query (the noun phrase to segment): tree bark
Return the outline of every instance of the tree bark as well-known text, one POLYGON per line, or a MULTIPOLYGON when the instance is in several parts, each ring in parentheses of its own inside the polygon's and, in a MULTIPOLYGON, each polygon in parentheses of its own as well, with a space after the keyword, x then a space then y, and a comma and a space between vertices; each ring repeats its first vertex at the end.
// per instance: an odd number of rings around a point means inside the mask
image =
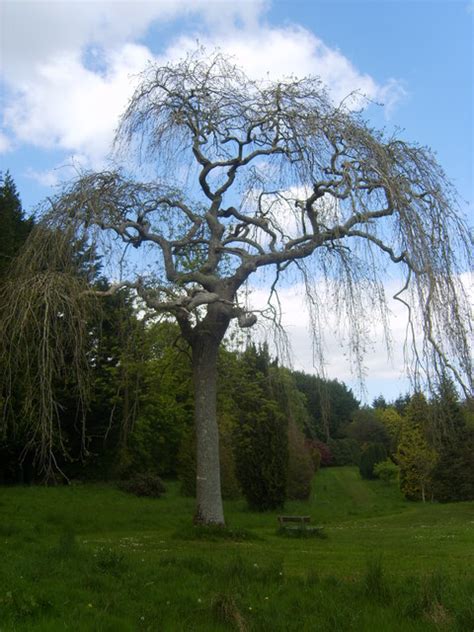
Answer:
POLYGON ((195 402, 195 422, 197 459, 196 490, 197 506, 194 520, 196 524, 215 525, 225 525, 220 480, 219 439, 217 420, 217 365, 218 351, 220 342, 210 335, 199 335, 192 346, 194 388, 195 402))

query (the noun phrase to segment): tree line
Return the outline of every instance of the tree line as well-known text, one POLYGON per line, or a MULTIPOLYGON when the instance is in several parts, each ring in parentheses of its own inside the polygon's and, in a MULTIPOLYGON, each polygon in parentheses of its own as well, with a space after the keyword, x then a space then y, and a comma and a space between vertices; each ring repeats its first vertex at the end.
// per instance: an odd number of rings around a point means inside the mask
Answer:
MULTIPOLYGON (((281 507, 287 499, 308 499, 315 470, 322 466, 358 465, 363 477, 398 481, 405 496, 413 500, 466 500, 474 497, 474 410, 471 400, 460 401, 452 380, 444 376, 434 397, 428 401, 422 393, 404 396, 388 404, 382 396, 375 399, 371 407, 362 407, 346 384, 282 367, 270 354, 267 346, 252 344, 238 351, 225 344, 220 350, 218 360, 219 381, 217 394, 221 479, 224 499, 244 495, 251 508, 262 510, 281 507)), ((68 375, 56 378, 55 395, 61 418, 60 430, 55 431, 52 448, 57 468, 55 478, 91 480, 129 479, 139 473, 179 478, 183 494, 196 494, 196 440, 193 421, 194 398, 190 358, 176 325, 169 320, 151 321, 141 318, 130 290, 126 288, 104 298, 101 311, 88 321, 89 402, 84 426, 79 422, 81 403, 68 375)), ((7 483, 53 480, 49 471, 45 471, 36 430, 23 416, 26 392, 18 369, 13 397, 1 399, 3 420, 0 444, 0 481, 7 483)), ((7 173, 2 177, 0 191, 0 226, 3 237, 0 248, 0 285, 13 274, 11 264, 35 222, 25 217, 13 178, 7 173)), ((100 256, 91 257, 86 243, 74 243, 74 255, 87 282, 105 292, 110 284, 102 274, 100 256)))

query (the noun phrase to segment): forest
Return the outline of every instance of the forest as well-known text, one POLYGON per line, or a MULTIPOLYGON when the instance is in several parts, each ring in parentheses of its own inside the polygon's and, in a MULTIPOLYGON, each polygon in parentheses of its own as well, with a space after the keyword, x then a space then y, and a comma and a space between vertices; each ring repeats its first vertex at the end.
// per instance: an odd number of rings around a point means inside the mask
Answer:
MULTIPOLYGON (((404 394, 390 402, 381 395, 364 407, 344 383, 288 369, 261 344, 242 334, 228 338, 219 351, 217 402, 222 490, 224 499, 244 498, 251 509, 262 511, 281 508, 287 500, 308 500, 314 475, 320 468, 356 465, 364 479, 378 479, 399 486, 406 499, 420 502, 474 500, 474 400, 460 396, 451 378, 442 374, 433 392, 404 394)), ((144 318, 130 289, 123 288, 101 300, 101 308, 89 317, 87 325, 88 403, 86 412, 76 386, 67 374, 55 376, 54 397, 61 422, 51 430, 46 451, 42 434, 31 418, 38 393, 21 380, 27 370, 20 357, 13 369, 7 361, 5 337, 2 331, 0 370, 3 385, 14 379, 14 390, 1 392, 0 482, 4 484, 63 484, 78 481, 112 481, 141 495, 160 495, 164 486, 162 480, 178 479, 182 495, 195 495, 196 468, 192 376, 189 351, 176 325, 170 319, 144 318)), ((15 285, 15 260, 36 221, 26 217, 13 177, 7 172, 2 174, 0 193, 0 298, 15 285)), ((103 275, 101 257, 90 252, 90 244, 78 241, 70 246, 86 283, 106 294, 111 282, 103 275)))

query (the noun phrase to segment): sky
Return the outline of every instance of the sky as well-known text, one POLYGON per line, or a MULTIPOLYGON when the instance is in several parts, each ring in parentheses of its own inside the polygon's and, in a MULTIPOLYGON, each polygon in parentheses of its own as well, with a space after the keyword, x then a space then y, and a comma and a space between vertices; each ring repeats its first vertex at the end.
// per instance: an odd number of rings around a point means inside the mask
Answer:
MULTIPOLYGON (((76 1, 0 0, 0 172, 9 169, 18 187, 26 213, 32 213, 39 202, 54 191, 59 182, 72 176, 74 167, 101 169, 106 163, 117 121, 136 83, 138 74, 149 61, 163 62, 179 58, 199 44, 211 50, 218 48, 233 55, 251 77, 320 75, 336 101, 357 90, 371 101, 364 114, 376 127, 399 128, 403 138, 431 146, 460 195, 463 210, 472 223, 473 186, 473 38, 474 2, 465 0, 247 0, 179 0, 139 2, 88 0, 76 1)), ((389 400, 408 388, 402 376, 403 362, 404 314, 392 304, 393 358, 387 361, 381 328, 374 328, 366 360, 366 384, 368 401, 382 392, 389 400)), ((313 371, 310 335, 300 287, 284 288, 284 319, 292 343, 294 368, 313 371)), ((359 392, 344 347, 328 335, 326 374, 344 381, 359 392)))

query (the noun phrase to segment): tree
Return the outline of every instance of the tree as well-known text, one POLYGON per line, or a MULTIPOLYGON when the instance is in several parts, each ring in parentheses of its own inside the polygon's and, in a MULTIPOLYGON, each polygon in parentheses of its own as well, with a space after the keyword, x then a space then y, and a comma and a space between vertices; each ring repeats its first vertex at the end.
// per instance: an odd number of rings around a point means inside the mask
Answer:
POLYGON ((311 485, 315 471, 310 450, 306 443, 303 429, 308 426, 309 415, 306 406, 305 396, 297 389, 295 377, 288 369, 273 366, 270 370, 276 399, 280 410, 285 414, 287 421, 288 448, 286 498, 290 500, 307 500, 311 492, 311 485))
POLYGON ((359 406, 359 402, 345 384, 335 380, 330 380, 301 372, 294 372, 294 378, 298 389, 305 395, 309 414, 306 431, 309 436, 316 437, 327 442, 331 438, 340 437, 342 428, 346 425, 359 406))
POLYGON ((14 181, 8 170, 4 175, 0 174, 0 233, 1 237, 0 248, 0 281, 6 276, 8 268, 32 229, 33 223, 31 219, 25 219, 19 195, 14 181))
POLYGON ((434 498, 440 502, 465 501, 474 501, 474 431, 466 428, 458 434, 454 441, 449 442, 440 449, 437 461, 431 473, 432 490, 434 498))
POLYGON ((390 452, 392 453, 396 452, 401 431, 402 425, 402 417, 394 406, 388 406, 385 408, 377 408, 375 412, 377 420, 383 425, 390 439, 390 452))
POLYGON ((234 434, 236 472, 241 488, 250 508, 261 511, 271 510, 282 507, 285 502, 288 476, 288 421, 277 402, 274 390, 274 384, 269 373, 269 358, 265 349, 258 349, 252 344, 242 357, 245 369, 240 388, 236 394, 236 398, 239 414, 234 434))
POLYGON ((444 502, 451 501, 474 500, 474 430, 467 425, 454 383, 446 376, 442 376, 433 402, 434 414, 433 412, 434 421, 433 440, 438 452, 437 462, 432 472, 433 495, 438 500, 444 502))
POLYGON ((383 423, 379 420, 378 409, 377 411, 367 407, 356 410, 353 416, 353 420, 346 428, 346 433, 348 437, 353 439, 362 447, 372 443, 379 443, 384 445, 388 449, 390 442, 390 438, 386 428, 383 423))
MULTIPOLYGON (((33 220, 25 218, 19 194, 15 183, 8 170, 4 175, 0 173, 0 286, 4 283, 8 276, 14 258, 27 238, 33 226, 33 220)), ((0 480, 7 482, 28 482, 32 475, 31 464, 22 461, 21 457, 28 433, 27 425, 21 422, 21 412, 22 384, 21 380, 16 380, 9 393, 11 405, 19 419, 14 428, 0 424, 0 480)), ((0 419, 5 404, 8 400, 0 387, 0 419)), ((4 372, 7 358, 0 358, 0 375, 4 372)))
POLYGON ((431 421, 431 411, 424 395, 416 392, 411 398, 406 410, 402 425, 401 436, 399 441, 396 459, 400 469, 400 489, 408 499, 425 501, 432 491, 432 473, 437 457, 435 450, 431 447, 427 439, 431 421))
MULTIPOLYGON (((112 235, 105 248, 124 246, 132 269, 138 263, 130 247, 142 249, 145 270, 115 286, 129 286, 152 312, 174 318, 191 349, 194 380, 197 457, 197 522, 224 524, 220 487, 216 401, 218 347, 233 320, 245 329, 257 321, 240 291, 252 276, 266 269, 274 273, 266 315, 276 315, 275 296, 280 281, 290 273, 301 274, 316 324, 324 305, 350 324, 351 350, 356 363, 361 367, 368 314, 384 319, 385 303, 382 285, 388 262, 399 268, 404 276, 396 299, 423 305, 422 324, 427 343, 424 347, 436 369, 450 358, 449 368, 460 379, 470 371, 465 311, 458 275, 470 250, 466 230, 457 210, 455 193, 429 150, 379 133, 342 103, 335 106, 316 78, 253 81, 220 52, 207 57, 201 50, 181 61, 163 66, 149 65, 117 128, 115 166, 123 159, 123 168, 79 175, 43 211, 43 225, 61 228, 63 240, 85 232, 99 243, 101 235, 112 235), (130 162, 134 155, 140 156, 151 181, 137 181, 138 168, 130 162)), ((71 283, 70 300, 74 304, 73 295, 87 296, 88 290, 71 283)), ((26 302, 34 286, 23 274, 26 302)), ((29 258, 40 248, 37 239, 30 240, 29 258)), ((47 405, 37 418, 40 426, 52 409, 47 405)), ((415 366, 417 377, 423 356, 419 352, 415 366)), ((71 327, 81 321, 70 313, 71 327)), ((22 325, 8 320, 7 329, 22 325)), ((412 320, 419 313, 410 308, 412 320)))
POLYGON ((373 399, 372 406, 373 408, 378 409, 385 410, 388 406, 388 405, 383 395, 381 394, 379 395, 373 399))

